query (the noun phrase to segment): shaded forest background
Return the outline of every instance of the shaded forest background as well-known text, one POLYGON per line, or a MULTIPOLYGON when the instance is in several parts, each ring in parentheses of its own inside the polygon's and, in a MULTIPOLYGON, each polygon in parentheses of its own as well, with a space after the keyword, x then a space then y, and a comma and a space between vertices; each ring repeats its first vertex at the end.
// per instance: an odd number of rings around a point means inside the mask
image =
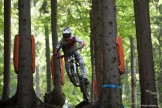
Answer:
MULTIPOLYGON (((45 30, 45 25, 48 29, 48 34, 50 38, 50 55, 52 55, 52 48, 50 20, 51 16, 50 7, 50 1, 46 0, 31 0, 31 11, 31 17, 32 33, 35 37, 36 45, 36 60, 37 72, 39 72, 39 79, 34 73, 34 86, 36 93, 39 98, 43 100, 43 96, 47 91, 47 77, 46 73, 47 69, 46 58, 45 30)), ((88 71, 88 75, 90 80, 92 77, 92 73, 90 53, 90 20, 91 0, 58 0, 58 24, 57 22, 59 40, 61 37, 61 31, 64 26, 70 26, 72 30, 73 34, 86 41, 87 45, 81 52, 85 61, 88 71)), ((130 50, 131 52, 130 45, 130 38, 131 36, 135 38, 136 34, 135 32, 134 9, 132 0, 122 1, 124 0, 116 0, 117 14, 117 21, 118 33, 123 39, 125 52, 126 70, 125 74, 121 76, 121 80, 123 89, 122 90, 122 94, 123 104, 129 108, 132 106, 131 100, 131 69, 130 50)), ((150 0, 150 10, 152 38, 153 49, 154 59, 154 65, 156 77, 157 93, 159 100, 159 106, 162 107, 162 99, 160 99, 162 91, 162 87, 161 83, 162 77, 162 68, 161 70, 162 64, 161 56, 162 44, 162 23, 161 25, 162 18, 161 13, 162 15, 162 1, 154 0, 150 0)), ((10 92, 10 96, 13 96, 15 94, 17 85, 17 76, 14 71, 12 58, 13 56, 13 43, 14 37, 18 32, 18 5, 16 0, 11 3, 11 46, 11 69, 10 92)), ((65 79, 66 81, 64 87, 63 85, 63 90, 66 96, 67 101, 65 106, 74 106, 82 100, 82 96, 79 89, 74 87, 70 82, 65 71, 65 79)), ((4 22, 3 11, 4 13, 3 6, 4 1, 0 1, 0 61, 0 98, 2 98, 3 84, 3 61, 5 56, 3 51, 4 47, 3 43, 4 25, 3 27, 4 22)), ((137 72, 136 76, 137 80, 137 104, 140 105, 140 93, 139 82, 138 65, 136 66, 137 72)), ((137 52, 136 55, 137 58, 137 52)), ((91 88, 88 89, 91 90, 91 88)))

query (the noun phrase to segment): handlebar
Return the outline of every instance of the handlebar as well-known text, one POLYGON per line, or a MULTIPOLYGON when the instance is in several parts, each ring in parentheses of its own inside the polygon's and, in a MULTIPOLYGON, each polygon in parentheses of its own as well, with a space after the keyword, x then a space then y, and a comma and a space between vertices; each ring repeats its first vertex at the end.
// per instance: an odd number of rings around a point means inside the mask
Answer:
POLYGON ((83 48, 84 47, 79 47, 73 51, 70 52, 59 57, 56 59, 59 59, 72 54, 76 51, 83 48))

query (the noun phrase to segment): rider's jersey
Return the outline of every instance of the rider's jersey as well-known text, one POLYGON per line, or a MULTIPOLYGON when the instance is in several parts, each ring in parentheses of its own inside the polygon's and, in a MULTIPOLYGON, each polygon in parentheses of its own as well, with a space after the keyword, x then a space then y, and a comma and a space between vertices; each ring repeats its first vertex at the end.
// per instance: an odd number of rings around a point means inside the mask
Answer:
POLYGON ((70 52, 75 51, 73 50, 77 49, 77 43, 76 42, 80 43, 81 45, 82 41, 82 40, 75 36, 71 36, 68 40, 66 40, 63 38, 59 41, 56 47, 56 51, 59 51, 61 47, 65 55, 70 52))

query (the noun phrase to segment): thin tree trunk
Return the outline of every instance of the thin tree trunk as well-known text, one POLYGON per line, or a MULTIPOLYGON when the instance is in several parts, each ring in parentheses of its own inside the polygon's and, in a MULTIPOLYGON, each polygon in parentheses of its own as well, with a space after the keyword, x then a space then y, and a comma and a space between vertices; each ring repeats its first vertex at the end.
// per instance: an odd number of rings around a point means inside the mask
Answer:
POLYGON ((130 67, 129 69, 130 65, 129 67, 128 62, 129 62, 131 61, 126 61, 126 70, 124 74, 125 74, 126 82, 123 84, 125 88, 124 92, 127 97, 125 98, 129 99, 130 97, 129 96, 130 92, 130 88, 129 79, 128 80, 129 75, 128 75, 130 71, 130 67))
POLYGON ((94 80, 95 78, 94 79, 95 75, 94 64, 95 66, 94 61, 94 40, 93 27, 93 19, 92 21, 93 17, 93 14, 91 10, 90 13, 90 26, 91 30, 90 39, 90 45, 91 49, 90 47, 91 51, 91 60, 92 74, 92 78, 91 91, 91 102, 94 102, 95 98, 94 89, 94 80))
POLYGON ((152 50, 151 35, 150 23, 149 8, 149 0, 134 0, 135 21, 136 25, 137 39, 138 57, 139 65, 140 83, 141 95, 141 108, 145 108, 148 105, 153 105, 156 107, 158 107, 157 100, 156 87, 155 80, 155 76, 154 67, 152 50))
POLYGON ((104 71, 103 78, 103 83, 101 95, 101 99, 100 108, 122 108, 121 89, 120 80, 120 76, 118 68, 118 62, 117 47, 116 43, 117 31, 116 12, 115 0, 102 0, 102 24, 103 42, 104 49, 103 70, 104 71), (111 86, 112 84, 116 86, 111 88, 111 86))
POLYGON ((39 76, 40 78, 39 73, 39 62, 36 67, 36 93, 37 97, 41 98, 40 97, 40 89, 39 85, 41 84, 39 84, 40 80, 39 76))
POLYGON ((136 89, 136 62, 135 49, 135 45, 134 40, 131 36, 130 40, 131 46, 131 80, 132 84, 131 82, 132 88, 131 86, 132 90, 132 108, 137 108, 137 99, 136 94, 137 96, 136 89))
MULTIPOLYGON (((57 0, 51 0, 51 8, 52 16, 51 21, 52 29, 51 27, 52 32, 52 36, 53 50, 53 54, 54 56, 54 51, 58 41, 57 30, 57 0)), ((54 85, 59 87, 57 88, 60 89, 59 92, 61 90, 62 92, 61 87, 61 81, 60 83, 61 79, 60 80, 61 76, 60 78, 59 65, 59 60, 58 59, 54 59, 54 68, 55 66, 54 70, 54 74, 56 78, 54 80, 54 85)))
POLYGON ((5 0, 4 3, 4 56, 5 54, 4 59, 4 78, 3 83, 4 81, 3 89, 2 100, 5 100, 9 98, 10 90, 10 54, 11 38, 11 0, 5 0))
POLYGON ((162 52, 161 48, 162 46, 162 41, 161 37, 162 33, 162 29, 160 29, 160 35, 158 37, 159 47, 158 45, 159 57, 159 69, 158 73, 159 71, 158 78, 158 83, 157 88, 158 86, 159 101, 159 108, 161 108, 162 106, 162 91, 161 86, 162 88, 162 82, 161 84, 162 80, 162 54, 161 56, 162 52))
MULTIPOLYGON (((54 59, 54 89, 51 93, 47 94, 46 93, 45 100, 46 102, 50 104, 54 104, 62 107, 64 105, 65 101, 65 96, 63 92, 62 91, 61 78, 59 64, 59 60, 55 58, 54 59)), ((57 0, 51 0, 51 13, 52 11, 51 15, 52 13, 51 20, 51 26, 52 34, 53 50, 53 54, 54 56, 54 51, 58 41, 57 30, 57 0)))
POLYGON ((46 66, 47 70, 47 92, 50 92, 51 90, 51 77, 50 64, 50 53, 49 40, 49 33, 48 26, 45 26, 45 36, 46 40, 45 38, 46 44, 46 58, 47 68, 46 66))

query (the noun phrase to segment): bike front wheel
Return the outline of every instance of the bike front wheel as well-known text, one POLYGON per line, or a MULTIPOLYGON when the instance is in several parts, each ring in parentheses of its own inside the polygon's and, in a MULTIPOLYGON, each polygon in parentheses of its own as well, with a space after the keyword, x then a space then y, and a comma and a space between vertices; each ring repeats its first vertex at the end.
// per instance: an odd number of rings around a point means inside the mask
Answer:
POLYGON ((73 84, 74 86, 79 87, 80 86, 80 82, 79 77, 77 73, 77 72, 74 71, 78 71, 77 67, 76 67, 73 65, 69 65, 69 70, 67 72, 68 75, 70 80, 73 84))

